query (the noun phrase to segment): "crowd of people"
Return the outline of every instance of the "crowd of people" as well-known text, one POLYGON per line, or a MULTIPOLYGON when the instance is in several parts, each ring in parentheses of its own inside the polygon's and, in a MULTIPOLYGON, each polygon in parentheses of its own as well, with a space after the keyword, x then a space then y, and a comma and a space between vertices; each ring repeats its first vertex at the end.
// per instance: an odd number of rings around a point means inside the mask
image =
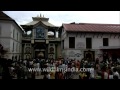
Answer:
POLYGON ((0 63, 0 74, 2 77, 2 79, 36 79, 36 76, 38 76, 42 75, 43 77, 43 79, 72 79, 75 74, 80 76, 79 77, 78 79, 119 79, 120 77, 119 72, 120 74, 120 64, 119 59, 116 61, 109 60, 99 61, 98 57, 94 62, 90 62, 86 59, 82 59, 81 61, 77 60, 74 59, 74 60, 67 58, 68 59, 60 58, 56 59, 58 60, 50 59, 46 60, 42 59, 38 59, 38 58, 30 60, 21 60, 15 61, 8 59, 1 58, 0 63), (47 72, 43 71, 42 68, 49 68, 47 67, 53 68, 51 67, 60 68, 77 68, 79 70, 82 68, 91 68, 94 70, 84 72, 84 71, 77 71, 79 72, 73 71, 58 71, 50 72, 52 71, 47 72), (41 70, 42 71, 31 71, 31 73, 28 69, 31 68, 41 68, 41 70))
MULTIPOLYGON (((66 76, 65 74, 66 77, 63 76, 63 72, 62 71, 58 72, 60 71, 56 72, 50 72, 44 71, 42 70, 43 68, 54 67, 61 67, 59 68, 63 67, 63 59, 56 60, 52 59, 46 60, 42 59, 38 59, 37 57, 37 59, 25 60, 20 60, 14 61, 10 59, 6 59, 2 58, 0 60, 0 74, 2 77, 2 79, 36 79, 36 76, 40 76, 40 75, 44 76, 43 79, 62 79, 66 78, 66 79, 70 77, 71 73, 70 72, 66 72, 66 76), (31 68, 41 68, 41 70, 42 71, 28 71, 30 70, 27 70, 31 68)), ((65 67, 67 66, 64 63, 65 67)))
POLYGON ((100 62, 98 58, 94 61, 96 62, 92 62, 92 63, 85 60, 83 60, 81 61, 81 65, 84 65, 80 67, 90 68, 94 68, 94 73, 93 71, 91 72, 92 71, 86 72, 80 72, 79 77, 81 79, 120 79, 120 74, 119 76, 120 72, 120 60, 119 59, 112 61, 114 60, 108 60, 108 59, 101 61, 100 62))

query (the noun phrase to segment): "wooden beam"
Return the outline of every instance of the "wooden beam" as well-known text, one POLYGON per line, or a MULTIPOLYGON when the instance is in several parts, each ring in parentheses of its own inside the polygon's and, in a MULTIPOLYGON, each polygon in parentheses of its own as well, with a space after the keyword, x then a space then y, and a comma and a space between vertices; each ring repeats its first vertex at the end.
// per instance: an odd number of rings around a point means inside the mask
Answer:
POLYGON ((80 37, 82 37, 82 33, 80 33, 80 37))
POLYGON ((112 36, 112 34, 110 34, 110 39, 112 36))
POLYGON ((120 33, 118 37, 119 39, 120 37, 120 33))
POLYGON ((86 33, 84 33, 84 38, 86 35, 86 33))
POLYGON ((97 39, 99 37, 99 33, 98 32, 97 39))
POLYGON ((101 37, 102 39, 103 34, 102 32, 101 37))
POLYGON ((94 38, 96 34, 94 32, 93 37, 94 38))
POLYGON ((114 38, 117 36, 115 33, 114 38))
POLYGON ((76 33, 76 38, 78 35, 78 33, 76 33))

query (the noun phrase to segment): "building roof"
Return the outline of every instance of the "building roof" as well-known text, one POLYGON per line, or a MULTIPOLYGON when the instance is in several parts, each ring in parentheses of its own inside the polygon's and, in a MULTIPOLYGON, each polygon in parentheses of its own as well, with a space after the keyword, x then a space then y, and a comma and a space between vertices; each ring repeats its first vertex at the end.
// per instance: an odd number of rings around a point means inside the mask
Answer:
POLYGON ((40 21, 32 21, 24 25, 28 25, 29 26, 30 25, 34 25, 38 23, 40 21))
MULTIPOLYGON (((28 26, 35 25, 40 22, 40 21, 32 21, 30 22, 24 25, 28 26)), ((41 21, 44 25, 51 27, 57 27, 52 24, 46 21, 41 21)))
POLYGON ((15 20, 13 19, 1 11, 0 12, 0 20, 15 20))
POLYGON ((3 12, 1 10, 0 13, 0 20, 13 21, 18 27, 21 31, 23 31, 21 27, 16 23, 16 21, 3 12))
POLYGON ((51 27, 57 27, 47 21, 50 19, 48 18, 43 17, 45 16, 41 17, 41 14, 39 18, 39 16, 35 17, 32 17, 33 21, 30 22, 24 25, 20 25, 23 26, 33 26, 39 23, 40 22, 46 26, 51 27))
POLYGON ((65 28, 63 29, 70 32, 97 32, 110 33, 120 33, 120 24, 101 24, 87 23, 80 23, 78 24, 73 23, 69 24, 65 24, 61 25, 65 28))
POLYGON ((48 22, 44 21, 41 22, 47 26, 53 27, 57 27, 52 24, 48 22))

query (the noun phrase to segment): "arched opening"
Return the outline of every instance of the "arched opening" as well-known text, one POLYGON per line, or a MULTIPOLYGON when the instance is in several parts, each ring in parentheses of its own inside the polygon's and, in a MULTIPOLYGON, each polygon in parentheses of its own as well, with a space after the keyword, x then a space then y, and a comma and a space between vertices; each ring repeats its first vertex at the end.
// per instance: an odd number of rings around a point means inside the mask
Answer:
POLYGON ((14 56, 12 56, 12 60, 14 61, 14 56))
POLYGON ((32 31, 27 31, 26 33, 27 35, 31 35, 32 33, 32 31))
POLYGON ((19 56, 19 61, 21 58, 19 54, 19 56))
POLYGON ((27 38, 32 37, 32 32, 33 31, 29 30, 27 31, 23 34, 24 38, 27 38))
POLYGON ((54 32, 50 31, 48 31, 48 35, 54 35, 54 32))
POLYGON ((30 55, 26 55, 26 60, 30 60, 30 55))
POLYGON ((15 60, 17 61, 17 56, 15 56, 15 60))

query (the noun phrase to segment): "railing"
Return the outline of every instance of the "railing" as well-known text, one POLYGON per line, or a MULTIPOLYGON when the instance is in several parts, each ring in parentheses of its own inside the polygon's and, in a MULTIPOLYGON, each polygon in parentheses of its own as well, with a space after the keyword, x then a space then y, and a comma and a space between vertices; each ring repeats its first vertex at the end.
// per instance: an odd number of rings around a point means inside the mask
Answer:
MULTIPOLYGON (((47 40, 52 41, 60 41, 61 39, 60 38, 50 37, 48 38, 47 39, 47 40)), ((22 40, 31 40, 33 38, 31 37, 22 37, 22 40)), ((35 38, 34 37, 34 39, 35 39, 35 38)))
POLYGON ((23 40, 31 40, 32 37, 22 37, 23 40))
POLYGON ((48 38, 49 41, 60 41, 62 39, 58 38, 53 38, 55 37, 51 38, 48 38))

